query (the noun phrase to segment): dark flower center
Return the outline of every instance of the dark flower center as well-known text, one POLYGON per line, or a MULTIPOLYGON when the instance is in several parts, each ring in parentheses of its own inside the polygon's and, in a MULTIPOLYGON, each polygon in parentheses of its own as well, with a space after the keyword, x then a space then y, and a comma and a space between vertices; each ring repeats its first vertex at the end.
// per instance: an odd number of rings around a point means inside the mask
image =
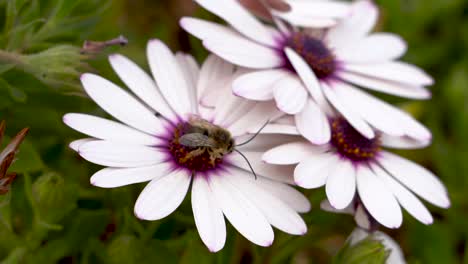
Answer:
POLYGON ((363 136, 348 123, 345 119, 341 118, 336 118, 331 121, 332 135, 331 143, 335 148, 338 153, 343 157, 355 162, 364 162, 375 158, 377 154, 381 149, 380 140, 378 136, 373 139, 369 139, 363 136))
MULTIPOLYGON (((325 79, 331 76, 335 72, 336 68, 336 62, 335 57, 333 54, 323 42, 322 40, 313 37, 303 33, 296 32, 289 37, 286 41, 285 46, 292 48, 297 53, 304 59, 314 72, 319 79, 325 79)), ((285 67, 291 70, 295 71, 291 63, 287 60, 287 62, 285 67)))
POLYGON ((172 137, 168 142, 168 150, 176 164, 193 172, 205 172, 219 168, 223 163, 223 157, 232 152, 234 145, 234 141, 228 131, 220 127, 201 119, 197 119, 194 121, 182 122, 173 128, 172 137))

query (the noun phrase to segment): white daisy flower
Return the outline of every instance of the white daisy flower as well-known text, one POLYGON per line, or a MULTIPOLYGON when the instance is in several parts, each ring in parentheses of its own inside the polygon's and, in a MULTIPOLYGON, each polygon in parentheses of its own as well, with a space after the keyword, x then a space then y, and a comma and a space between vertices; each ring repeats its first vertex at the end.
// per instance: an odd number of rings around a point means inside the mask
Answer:
POLYGON ((90 97, 104 110, 120 122, 83 114, 66 114, 63 121, 70 127, 91 137, 73 142, 71 146, 85 159, 93 163, 107 167, 92 176, 91 183, 97 187, 111 188, 150 181, 136 202, 135 213, 138 218, 148 220, 157 220, 168 216, 183 202, 192 181, 191 202, 196 225, 201 238, 210 251, 216 252, 223 248, 226 238, 225 217, 247 239, 261 246, 270 246, 274 238, 272 226, 291 234, 300 235, 306 233, 307 227, 298 213, 306 212, 311 208, 308 200, 299 192, 285 183, 292 182, 293 169, 266 165, 261 160, 261 152, 284 139, 261 135, 245 146, 239 146, 252 136, 247 134, 247 128, 267 120, 270 114, 275 114, 272 104, 245 102, 231 94, 230 83, 236 74, 234 67, 212 55, 200 69, 192 57, 184 54, 174 55, 160 40, 153 40, 148 43, 147 54, 154 80, 134 63, 122 55, 112 55, 109 59, 112 66, 122 80, 135 95, 129 93, 106 79, 93 74, 84 74, 81 79, 84 88, 90 97), (198 98, 209 91, 217 92, 218 100, 215 107, 210 110, 199 106, 198 98), (258 177, 254 177, 246 160, 241 156, 240 151, 248 158, 258 177))
POLYGON ((448 208, 450 203, 446 189, 434 174, 417 164, 384 150, 383 147, 402 149, 422 148, 428 145, 429 141, 422 141, 409 137, 395 137, 380 132, 372 139, 366 138, 355 129, 342 117, 330 119, 332 138, 329 144, 320 146, 314 145, 307 141, 301 140, 281 145, 266 152, 262 158, 268 163, 279 165, 289 165, 298 164, 295 169, 294 176, 296 184, 308 189, 321 187, 325 185, 327 197, 332 207, 341 211, 350 206, 354 208, 353 202, 358 201, 364 205, 366 211, 377 221, 384 226, 390 228, 398 228, 402 223, 401 206, 423 224, 431 224, 433 220, 432 216, 423 204, 416 196, 417 195, 430 203, 442 208, 448 208))
MULTIPOLYGON (((183 18, 180 23, 184 29, 203 41, 206 48, 229 62, 256 70, 238 77, 233 84, 233 90, 235 94, 251 100, 266 101, 274 99, 279 109, 288 114, 295 115, 297 126, 302 135, 315 144, 323 144, 329 142, 331 133, 326 114, 330 113, 330 104, 344 116, 357 130, 370 139, 375 137, 374 128, 394 136, 405 136, 405 130, 412 130, 407 121, 391 114, 391 107, 370 95, 353 87, 355 85, 372 90, 414 99, 425 99, 430 97, 430 93, 424 87, 433 84, 433 79, 419 68, 397 60, 407 51, 406 43, 398 36, 387 33, 371 33, 378 16, 378 8, 369 0, 358 1, 352 5, 351 13, 337 25, 327 30, 319 30, 311 28, 305 23, 299 23, 294 19, 315 22, 314 16, 299 16, 300 12, 314 12, 325 14, 346 14, 347 5, 333 2, 341 8, 331 9, 307 9, 308 4, 320 4, 327 5, 328 1, 288 1, 292 8, 291 13, 274 13, 289 21, 305 27, 275 28, 260 23, 233 0, 218 1, 196 0, 199 4, 227 21, 233 28, 194 18, 183 18)), ((432 136, 428 130, 417 136, 424 141, 432 136)))

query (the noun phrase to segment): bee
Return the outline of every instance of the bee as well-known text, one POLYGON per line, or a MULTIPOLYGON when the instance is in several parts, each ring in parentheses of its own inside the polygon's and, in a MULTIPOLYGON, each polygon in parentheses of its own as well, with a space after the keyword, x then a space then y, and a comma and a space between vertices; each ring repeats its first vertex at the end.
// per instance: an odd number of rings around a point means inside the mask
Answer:
POLYGON ((184 162, 204 154, 206 151, 209 155, 212 167, 216 164, 216 160, 222 159, 226 155, 235 151, 245 159, 256 179, 257 176, 246 156, 235 148, 246 144, 253 140, 268 123, 268 122, 250 139, 243 143, 236 145, 234 139, 229 131, 219 126, 213 124, 197 116, 192 116, 188 122, 188 126, 180 138, 178 143, 183 146, 192 149, 181 161, 184 162))
POLYGON ((217 159, 221 159, 225 155, 234 152, 235 142, 228 130, 197 117, 192 117, 189 122, 190 126, 183 136, 180 137, 179 142, 182 145, 191 148, 196 148, 192 151, 184 158, 188 160, 189 159, 201 155, 206 151, 209 155, 211 164, 213 165, 217 159))

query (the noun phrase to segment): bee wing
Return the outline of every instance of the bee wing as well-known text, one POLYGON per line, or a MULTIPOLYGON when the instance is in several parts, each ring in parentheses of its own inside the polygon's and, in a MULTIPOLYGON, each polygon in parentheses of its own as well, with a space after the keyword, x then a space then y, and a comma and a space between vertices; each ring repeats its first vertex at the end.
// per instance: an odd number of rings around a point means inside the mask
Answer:
POLYGON ((180 136, 179 142, 181 145, 189 147, 215 147, 215 144, 214 140, 200 133, 189 133, 191 134, 186 134, 181 137, 180 136))

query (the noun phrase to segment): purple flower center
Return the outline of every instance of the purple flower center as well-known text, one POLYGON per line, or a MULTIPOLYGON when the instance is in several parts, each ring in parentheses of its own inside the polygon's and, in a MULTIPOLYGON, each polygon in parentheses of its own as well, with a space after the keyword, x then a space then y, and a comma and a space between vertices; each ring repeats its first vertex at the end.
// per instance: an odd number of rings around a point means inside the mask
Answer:
POLYGON ((373 139, 369 139, 363 136, 348 123, 345 119, 341 118, 337 118, 332 120, 331 121, 332 135, 331 142, 332 146, 334 146, 336 150, 341 156, 346 158, 354 162, 363 162, 368 161, 375 158, 377 154, 381 148, 380 140, 378 136, 373 139))
MULTIPOLYGON (((323 41, 319 39, 300 32, 294 33, 285 40, 284 46, 291 48, 303 58, 314 72, 316 76, 320 79, 326 79, 331 76, 332 76, 336 69, 336 62, 334 54, 330 51, 323 41)), ((295 72, 294 68, 287 58, 285 67, 291 71, 295 72)))
POLYGON ((218 169, 223 165, 223 157, 232 152, 235 144, 229 132, 222 128, 197 117, 186 122, 181 122, 173 127, 170 138, 168 141, 167 148, 172 158, 176 165, 187 169, 192 172, 205 172, 218 169))

